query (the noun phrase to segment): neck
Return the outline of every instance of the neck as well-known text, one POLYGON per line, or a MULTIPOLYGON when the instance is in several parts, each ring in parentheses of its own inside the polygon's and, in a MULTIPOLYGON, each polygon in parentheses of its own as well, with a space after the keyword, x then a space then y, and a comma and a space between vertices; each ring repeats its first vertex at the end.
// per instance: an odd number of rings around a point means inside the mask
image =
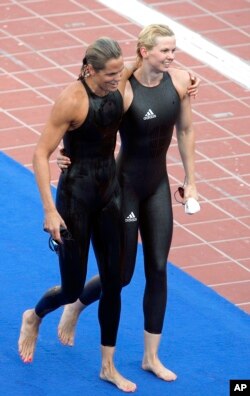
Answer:
POLYGON ((88 85, 88 86, 92 92, 96 95, 101 97, 105 96, 110 92, 106 90, 105 90, 96 84, 95 83, 92 78, 88 77, 87 76, 86 80, 85 80, 88 85))
POLYGON ((159 85, 159 84, 163 77, 163 72, 158 72, 149 68, 145 65, 143 65, 137 69, 134 74, 135 76, 142 85, 149 87, 153 87, 159 85))

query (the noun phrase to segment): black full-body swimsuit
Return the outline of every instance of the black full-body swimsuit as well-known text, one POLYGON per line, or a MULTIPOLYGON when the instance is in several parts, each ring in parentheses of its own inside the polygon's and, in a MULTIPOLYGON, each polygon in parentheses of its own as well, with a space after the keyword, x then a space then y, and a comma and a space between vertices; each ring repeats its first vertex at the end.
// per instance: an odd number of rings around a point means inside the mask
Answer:
POLYGON ((64 244, 59 247, 59 258, 61 278, 61 286, 54 287, 47 292, 38 303, 35 309, 38 316, 42 318, 49 312, 54 310, 60 306, 76 301, 83 289, 86 278, 88 254, 91 238, 98 265, 102 288, 99 306, 99 318, 101 329, 101 343, 105 346, 115 346, 120 315, 121 269, 121 256, 124 239, 122 235, 121 198, 120 189, 118 182, 114 154, 117 133, 123 113, 123 101, 119 90, 104 97, 99 97, 92 93, 87 84, 83 82, 89 98, 89 108, 87 117, 84 123, 77 129, 66 133, 64 139, 64 145, 71 158, 72 165, 61 174, 57 190, 56 206, 72 235, 72 240, 64 240, 64 244))
MULTIPOLYGON (((166 306, 167 294, 167 285, 166 264, 172 238, 173 226, 172 206, 169 182, 166 167, 166 154, 172 138, 174 126, 180 111, 180 99, 168 73, 164 73, 163 78, 158 86, 149 88, 141 85, 133 75, 130 79, 133 92, 133 102, 124 116, 120 131, 122 145, 118 158, 118 175, 122 193, 122 206, 125 229, 125 254, 124 258, 125 272, 122 285, 128 285, 133 275, 136 258, 138 235, 138 229, 140 229, 143 247, 146 283, 143 304, 145 321, 144 326, 145 330, 151 333, 160 334, 162 330, 166 306)), ((85 287, 80 299, 83 304, 88 305, 100 297, 100 283, 98 277, 94 277, 85 287)))

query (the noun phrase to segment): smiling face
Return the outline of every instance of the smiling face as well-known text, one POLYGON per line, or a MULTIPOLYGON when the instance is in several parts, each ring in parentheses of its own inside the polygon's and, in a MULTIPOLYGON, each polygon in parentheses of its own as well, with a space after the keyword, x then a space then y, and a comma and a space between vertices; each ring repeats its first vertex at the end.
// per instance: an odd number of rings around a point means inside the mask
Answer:
POLYGON ((98 95, 104 95, 110 92, 115 92, 118 88, 119 83, 121 80, 121 78, 124 67, 123 57, 121 56, 118 58, 113 58, 107 61, 104 68, 98 71, 95 71, 92 65, 88 66, 92 84, 92 88, 94 88, 94 92, 98 95))
POLYGON ((153 69, 158 72, 162 72, 166 71, 173 61, 175 57, 176 43, 175 36, 158 36, 155 40, 155 44, 152 49, 148 50, 144 47, 141 48, 141 54, 143 59, 148 62, 149 66, 153 69))

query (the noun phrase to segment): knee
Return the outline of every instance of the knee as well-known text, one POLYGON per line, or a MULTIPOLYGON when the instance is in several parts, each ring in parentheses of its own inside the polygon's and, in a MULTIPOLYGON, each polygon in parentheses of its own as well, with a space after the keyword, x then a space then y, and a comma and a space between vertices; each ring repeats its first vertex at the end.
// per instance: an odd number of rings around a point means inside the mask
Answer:
POLYGON ((69 290, 63 290, 64 300, 66 301, 65 304, 71 304, 77 301, 78 298, 80 297, 82 289, 78 289, 72 290, 73 289, 69 290))
POLYGON ((155 268, 155 272, 156 276, 161 277, 165 277, 167 273, 166 264, 165 262, 161 263, 160 265, 156 265, 155 268))
POLYGON ((72 304, 78 300, 79 296, 80 295, 76 295, 73 294, 66 296, 66 301, 68 301, 64 304, 72 304))
POLYGON ((108 295, 117 295, 121 293, 122 286, 121 282, 119 282, 115 281, 117 282, 105 283, 102 286, 102 293, 108 295))
POLYGON ((146 281, 149 282, 154 282, 157 284, 161 284, 165 282, 166 282, 167 276, 166 266, 165 264, 163 265, 156 265, 151 267, 149 271, 146 271, 146 281))

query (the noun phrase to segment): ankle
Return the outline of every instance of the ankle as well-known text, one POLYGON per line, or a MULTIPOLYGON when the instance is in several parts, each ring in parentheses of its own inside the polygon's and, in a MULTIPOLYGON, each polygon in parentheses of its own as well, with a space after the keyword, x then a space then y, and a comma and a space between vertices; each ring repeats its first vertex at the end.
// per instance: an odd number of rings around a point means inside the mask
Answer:
POLYGON ((102 362, 101 371, 104 375, 108 375, 110 376, 114 375, 115 371, 115 369, 113 361, 111 361, 103 360, 102 362))
POLYGON ((27 323, 30 324, 38 323, 38 324, 43 320, 36 314, 35 309, 29 309, 31 310, 27 310, 24 314, 24 315, 26 318, 27 323))
POLYGON ((102 366, 103 370, 105 370, 112 371, 114 368, 114 356, 115 348, 113 347, 103 346, 102 344, 101 348, 102 358, 102 366))
POLYGON ((74 314, 78 316, 86 307, 86 305, 85 305, 78 299, 75 303, 71 304, 68 306, 74 314))
POLYGON ((148 363, 152 364, 158 361, 159 360, 157 352, 153 352, 151 351, 149 352, 144 352, 143 361, 143 362, 148 364, 148 363))

